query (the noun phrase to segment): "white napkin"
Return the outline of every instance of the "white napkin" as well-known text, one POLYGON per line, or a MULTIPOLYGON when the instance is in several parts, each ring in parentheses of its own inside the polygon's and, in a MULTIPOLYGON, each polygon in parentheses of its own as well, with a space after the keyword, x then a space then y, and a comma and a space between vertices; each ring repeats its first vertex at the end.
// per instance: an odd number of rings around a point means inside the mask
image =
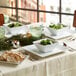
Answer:
POLYGON ((68 41, 64 43, 68 44, 66 45, 74 49, 76 49, 76 40, 72 41, 68 41))

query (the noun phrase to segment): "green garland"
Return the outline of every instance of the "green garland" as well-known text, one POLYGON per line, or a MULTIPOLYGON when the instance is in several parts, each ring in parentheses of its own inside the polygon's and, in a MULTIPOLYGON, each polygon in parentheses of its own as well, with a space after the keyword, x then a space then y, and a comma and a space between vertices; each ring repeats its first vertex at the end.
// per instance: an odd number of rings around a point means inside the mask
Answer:
POLYGON ((0 39, 0 51, 9 50, 12 48, 12 44, 10 43, 11 42, 6 39, 8 38, 2 38, 4 39, 0 39))
POLYGON ((39 38, 31 36, 32 37, 25 37, 22 35, 15 35, 17 36, 13 36, 10 38, 4 38, 0 39, 0 51, 5 50, 9 50, 13 48, 13 46, 11 42, 14 40, 16 40, 20 42, 20 46, 24 46, 29 45, 34 43, 32 42, 41 38, 43 37, 41 37, 39 38))
POLYGON ((25 37, 22 35, 18 35, 14 36, 8 39, 8 40, 12 41, 15 40, 19 41, 21 46, 23 46, 33 44, 33 41, 40 39, 42 37, 39 38, 31 36, 32 37, 25 37))

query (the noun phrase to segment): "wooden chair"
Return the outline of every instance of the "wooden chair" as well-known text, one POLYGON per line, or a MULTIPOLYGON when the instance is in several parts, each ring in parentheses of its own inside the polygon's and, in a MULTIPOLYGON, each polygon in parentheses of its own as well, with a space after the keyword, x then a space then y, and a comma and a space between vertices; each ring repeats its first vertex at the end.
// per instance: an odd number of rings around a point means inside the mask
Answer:
POLYGON ((1 27, 4 23, 4 15, 2 14, 0 14, 0 25, 1 27))
POLYGON ((75 9, 74 14, 73 25, 73 27, 76 27, 76 11, 75 9))

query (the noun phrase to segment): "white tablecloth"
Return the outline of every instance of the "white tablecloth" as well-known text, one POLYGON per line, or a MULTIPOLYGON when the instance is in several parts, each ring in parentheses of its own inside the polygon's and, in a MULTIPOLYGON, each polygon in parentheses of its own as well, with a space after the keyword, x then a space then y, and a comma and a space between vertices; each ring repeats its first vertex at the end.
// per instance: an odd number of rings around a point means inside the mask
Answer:
POLYGON ((18 65, 14 65, 4 64, 0 64, 0 76, 76 76, 76 51, 65 51, 64 53, 55 55, 53 56, 51 56, 47 58, 39 60, 34 61, 28 60, 30 59, 25 59, 23 62, 18 65))
POLYGON ((1 73, 0 71, 0 76, 76 76, 76 52, 67 52, 69 53, 64 53, 59 55, 48 57, 50 58, 47 58, 37 61, 24 60, 21 64, 17 65, 12 65, 4 64, 0 64, 0 69, 1 73))

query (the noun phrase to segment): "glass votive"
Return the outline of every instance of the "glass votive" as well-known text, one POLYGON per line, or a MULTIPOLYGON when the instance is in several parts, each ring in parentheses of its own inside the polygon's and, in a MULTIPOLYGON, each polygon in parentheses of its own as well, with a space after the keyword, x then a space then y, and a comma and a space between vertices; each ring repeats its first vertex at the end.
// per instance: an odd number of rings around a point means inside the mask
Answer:
POLYGON ((43 28, 40 26, 30 26, 30 32, 32 35, 32 36, 36 37, 40 37, 42 34, 43 28))

